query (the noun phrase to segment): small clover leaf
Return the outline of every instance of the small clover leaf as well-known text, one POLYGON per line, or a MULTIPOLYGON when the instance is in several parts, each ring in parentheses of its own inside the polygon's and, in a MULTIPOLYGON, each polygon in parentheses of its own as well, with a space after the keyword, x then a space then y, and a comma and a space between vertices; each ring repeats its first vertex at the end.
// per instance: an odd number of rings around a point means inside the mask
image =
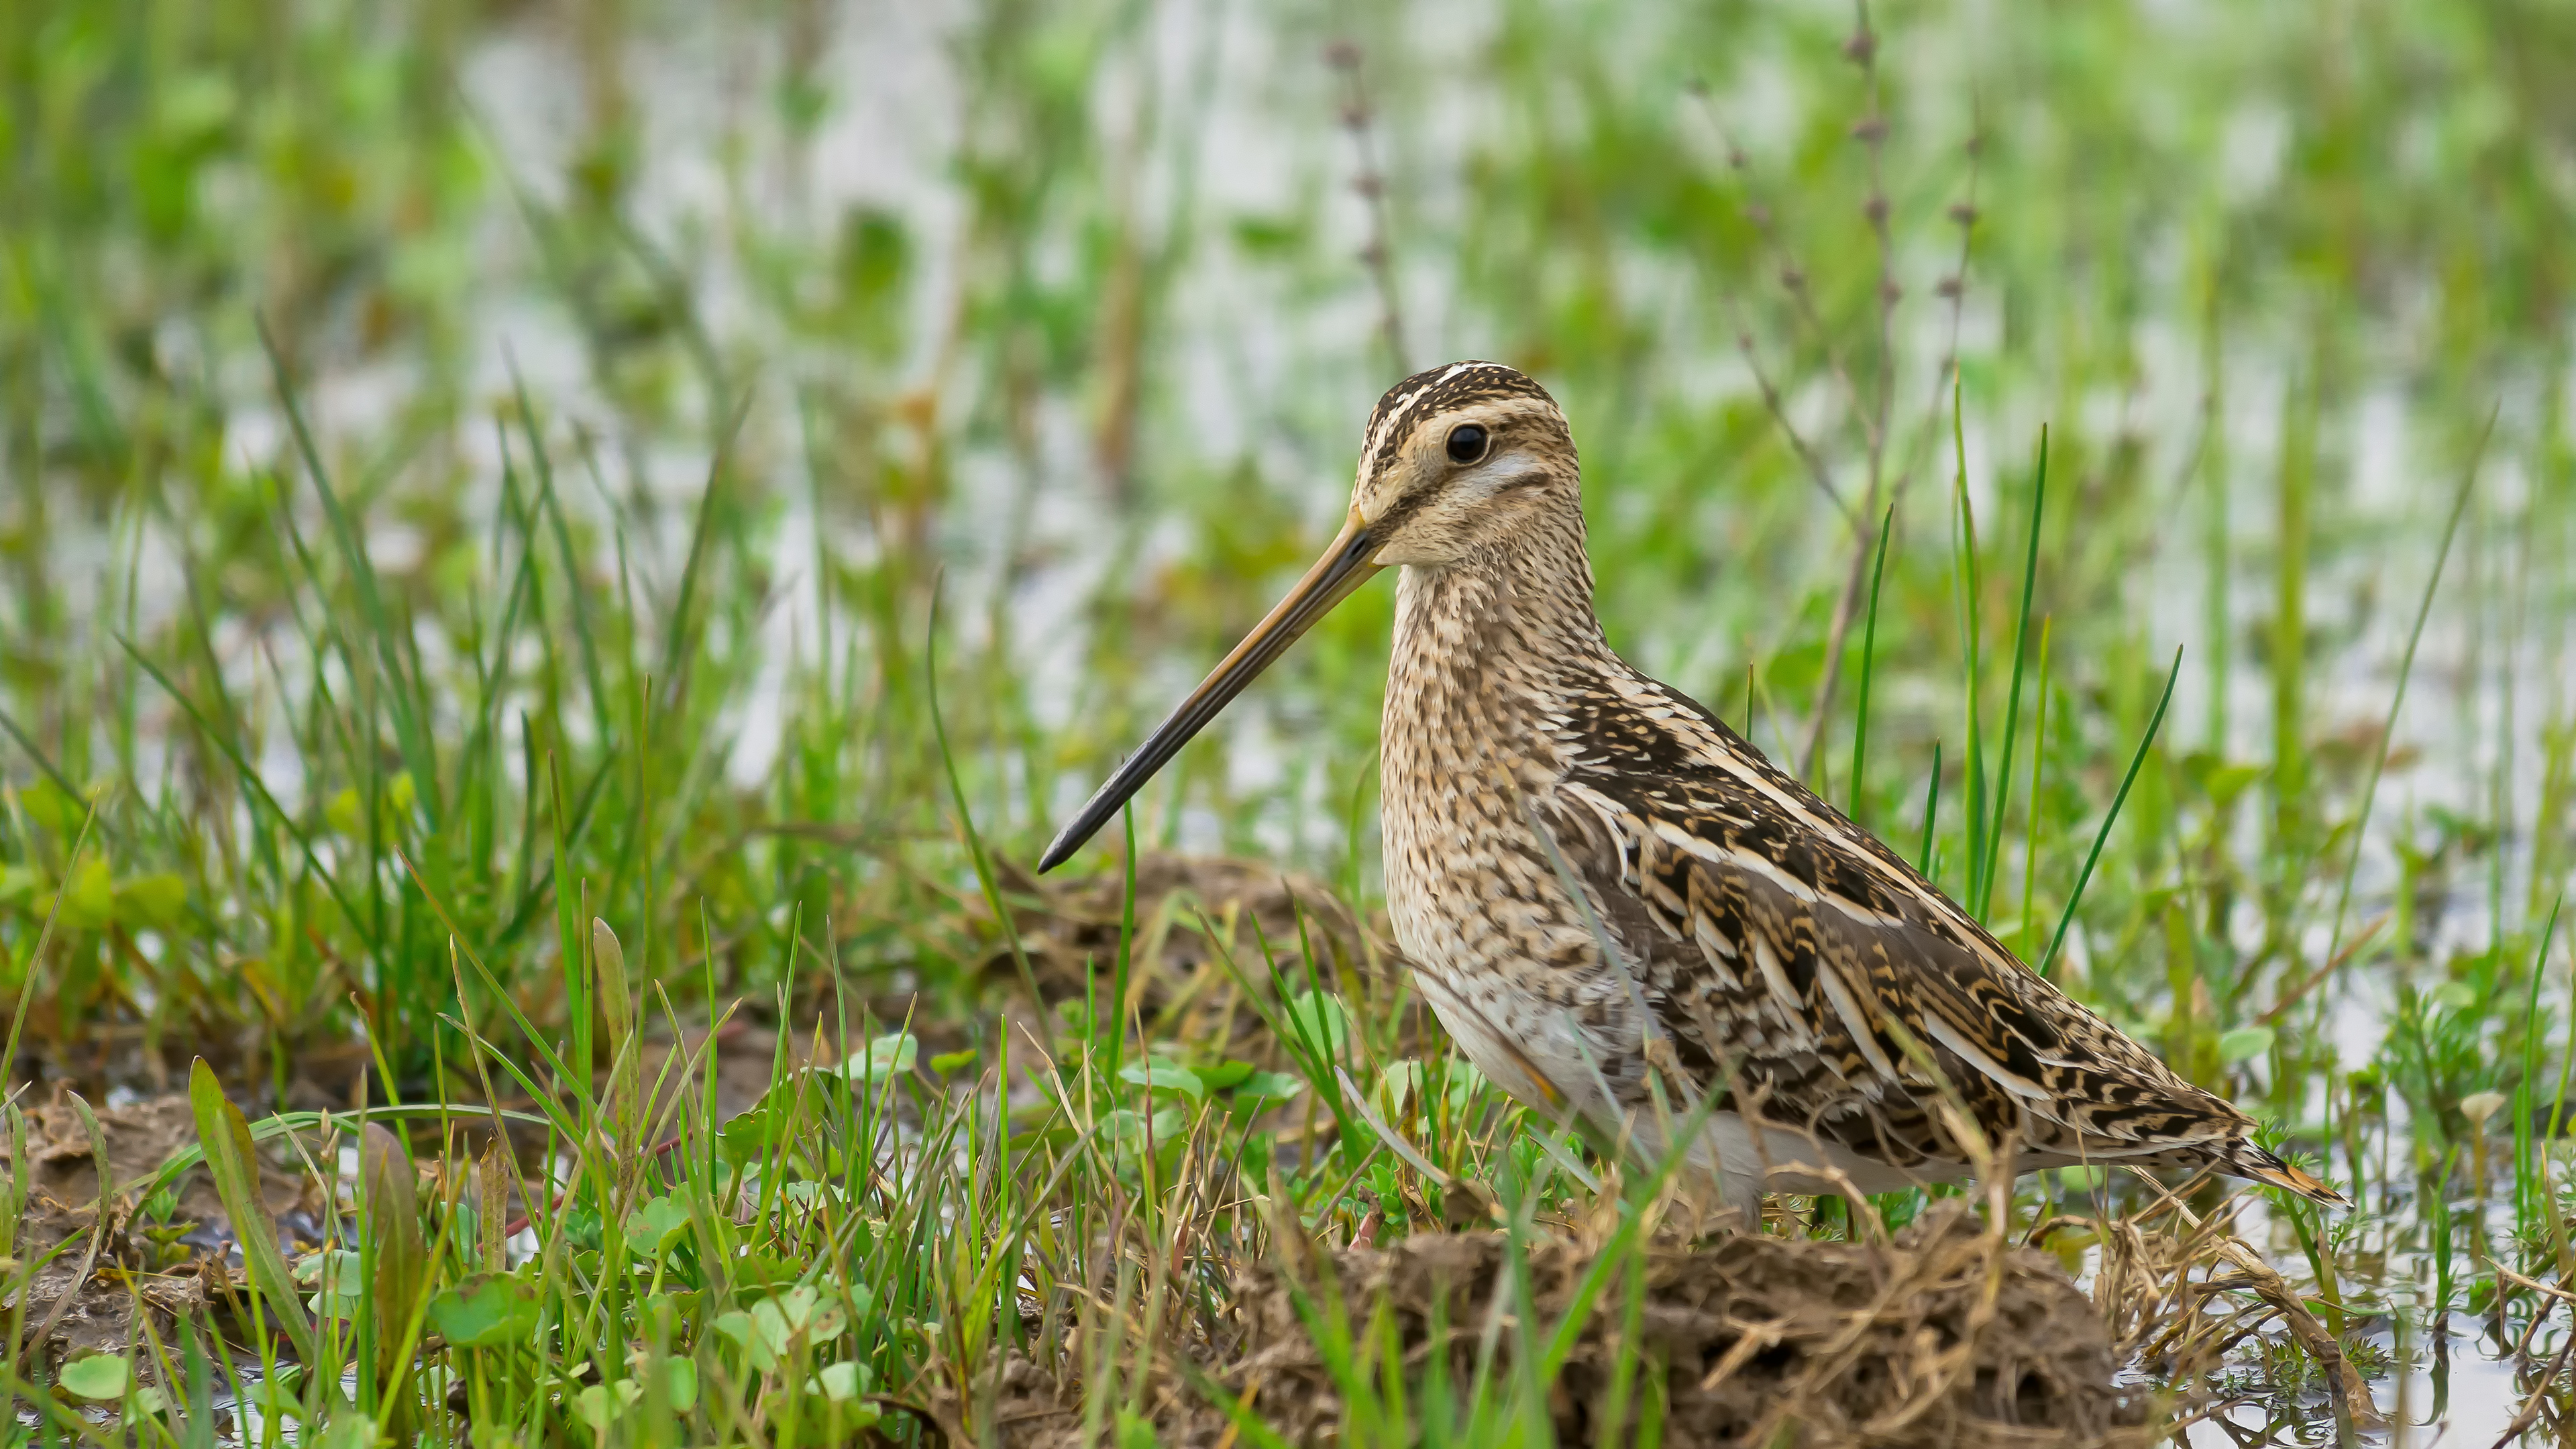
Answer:
POLYGON ((98 1402, 116 1401, 122 1398, 130 1379, 130 1368, 124 1358, 102 1354, 74 1360, 63 1364, 56 1381, 64 1391, 82 1399, 98 1402))

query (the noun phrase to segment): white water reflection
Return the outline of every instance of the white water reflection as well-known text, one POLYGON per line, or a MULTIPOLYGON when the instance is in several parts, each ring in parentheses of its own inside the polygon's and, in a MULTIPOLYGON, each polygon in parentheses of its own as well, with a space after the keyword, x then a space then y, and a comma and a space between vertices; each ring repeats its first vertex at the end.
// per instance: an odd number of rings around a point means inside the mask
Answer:
MULTIPOLYGON (((757 624, 762 667, 725 725, 728 774, 747 788, 770 777, 789 721, 791 674, 831 626, 814 564, 821 531, 796 471, 795 383, 818 363, 755 297, 725 230, 743 211, 814 244, 855 204, 901 215, 921 265, 899 377, 923 377, 959 299, 965 211, 953 174, 963 95, 954 43, 964 6, 843 3, 819 68, 850 83, 809 146, 788 147, 715 14, 673 17, 631 57, 645 131, 631 213, 646 236, 699 239, 684 263, 706 327, 763 369, 745 432, 776 467, 775 597, 757 624), (728 143, 759 159, 737 175, 718 153, 728 143)), ((1162 322, 1171 405, 1190 421, 1154 434, 1206 465, 1260 451, 1318 536, 1341 504, 1359 420, 1382 383, 1376 309, 1356 269, 1330 287, 1209 244, 1194 257, 1162 322)), ((2497 452, 2428 628, 2398 738, 2421 753, 2383 783, 2361 865, 2353 925, 2378 912, 2398 877, 2393 841, 2432 810, 2508 815, 2502 896, 2513 919, 2530 893, 2527 802, 2494 782, 2531 779, 2564 672, 2555 630, 2510 627, 2523 603, 2476 554, 2510 525, 2531 483, 2514 457, 2497 452)), ((1084 608, 1118 559, 1143 575, 1194 550, 1187 524, 1166 516, 1127 539, 1075 402, 1039 403, 1025 449, 964 439, 940 538, 958 647, 984 643, 998 614, 1042 727, 1062 726, 1082 697, 1084 608)), ((1367 242, 1365 214, 1331 179, 1348 173, 1326 83, 1278 58, 1311 53, 1314 38, 1260 14, 1177 5, 1155 10, 1157 67, 1107 79, 1097 103, 1113 142, 1145 97, 1207 107, 1186 156, 1152 156, 1137 174, 1139 224, 1153 230, 1195 204, 1200 225, 1295 213, 1323 195, 1324 252, 1350 256, 1367 242)), ((2176 746, 2215 745, 2236 760, 2270 756, 2271 680, 2244 641, 2265 619, 2271 540, 2256 486, 2278 475, 2293 353, 2250 343, 2228 361, 2222 476, 2182 486, 2170 544, 2134 569, 2132 601, 2153 648, 2231 661, 2223 680, 2187 665, 2169 728, 2176 746), (2227 615, 2212 624, 2210 561, 2188 541, 2206 490, 2233 490, 2227 615)), ((2386 710, 2451 483, 2446 456, 2411 414, 2407 379, 2396 367, 2333 427, 2351 479, 2309 579, 2311 630, 2336 643, 2307 689, 2313 721, 2375 728, 2386 710)), ((685 559, 689 514, 708 469, 702 428, 628 437, 515 212, 498 200, 474 247, 481 292, 465 344, 471 395, 504 397, 521 378, 557 421, 626 442, 615 486, 645 500, 628 535, 642 589, 666 596, 685 559)), ((541 196, 556 196, 583 129, 567 39, 534 7, 480 34, 463 74, 494 165, 541 196)), ((2140 439, 2150 480, 2191 475, 2206 382, 2188 329, 2146 322, 2134 394, 2076 399, 2074 423, 2140 439)), ((185 606, 176 544, 147 523, 127 555, 109 535, 62 540, 65 572, 97 580, 92 618, 131 576, 147 636, 185 606)), ((2404 1381, 2416 1413, 2440 1404, 2456 1443, 2500 1433, 2516 1396, 2465 1324, 2445 1380, 2423 1362, 2404 1381)), ((1400 269, 1414 349, 1427 356, 1497 351, 1496 323, 1458 305, 1444 255, 1417 246, 1400 269)), ((306 396, 325 437, 360 440, 385 433, 422 379, 401 363, 320 374, 306 396)), ((1413 224, 1432 237, 1457 224, 1457 184, 1477 142, 1473 91, 1406 140, 1415 173, 1446 180, 1413 199, 1413 224)), ((1995 483, 2062 400, 2040 378, 1965 428, 1971 494, 1991 518, 1995 483)), ((1231 794, 1256 798, 1289 779, 1303 748, 1293 715, 1256 696, 1229 721, 1231 794)), ((1676 305, 1659 345, 1712 407, 1753 389, 1721 327, 1676 305)), ((285 425, 256 367, 223 371, 229 455, 262 466, 286 449, 285 425)), ((1637 651, 1648 668, 1712 678, 1741 671, 1746 641, 1659 620, 1637 651)), ((2252 105, 2230 122, 2228 189, 2248 196, 2274 183, 2288 126, 2279 112, 2252 105)), ((2390 1010, 2389 982, 2364 977, 2341 986, 2326 1026, 2347 1062, 2375 1054, 2390 1010)), ((270 661, 248 627, 228 620, 215 643, 241 700, 302 689, 302 660, 270 661)), ((1337 849, 1345 827, 1321 780, 1306 778, 1301 827, 1272 817, 1263 842, 1282 859, 1337 849)), ((257 764, 272 793, 300 808, 302 756, 286 730, 269 731, 257 764)), ((469 498, 497 497, 501 455, 486 428, 458 436, 469 498)), ((2480 884, 2445 921, 2443 940, 2475 947, 2494 929, 2480 884)), ((1206 661, 1159 657, 1144 667, 1148 698, 1178 697, 1206 661)), ((426 545, 387 517, 368 538, 379 566, 401 567, 426 545)), ((1232 823, 1197 805, 1179 817, 1183 846, 1221 848, 1232 823)), ((1796 102, 1755 89, 1740 120, 1758 144, 1796 102)), ((1964 328, 1972 351, 2002 342, 2001 310, 1977 296, 1964 328)), ((608 506, 569 466, 560 481, 569 506, 594 515, 608 506)), ((433 672, 453 665, 454 646, 425 623, 420 650, 433 672)), ((1470 54, 1473 28, 1424 24, 1428 42, 1470 54)), ((1078 802, 1089 782, 1036 782, 1057 810, 1078 802)), ((820 547, 863 557, 879 540, 829 535, 820 547)), ((2506 397, 2508 428, 2542 404, 2527 390, 2506 397)), ((298 503, 310 536, 322 521, 308 495, 298 503)), ((2234 1442, 2209 1425, 2192 1442, 2234 1442)))

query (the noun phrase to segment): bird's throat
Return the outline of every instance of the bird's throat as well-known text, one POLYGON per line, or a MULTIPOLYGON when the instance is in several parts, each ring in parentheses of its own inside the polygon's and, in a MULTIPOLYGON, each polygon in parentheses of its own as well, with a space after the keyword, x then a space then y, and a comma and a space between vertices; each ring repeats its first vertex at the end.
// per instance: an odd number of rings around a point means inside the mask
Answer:
POLYGON ((1388 801, 1419 792, 1446 793, 1471 774, 1496 784, 1495 770, 1518 774, 1542 767, 1549 753, 1538 740, 1556 706, 1582 678, 1613 666, 1591 608, 1591 581, 1577 534, 1570 549, 1498 550, 1466 562, 1439 566, 1406 565, 1401 574, 1382 732, 1382 766, 1388 801))

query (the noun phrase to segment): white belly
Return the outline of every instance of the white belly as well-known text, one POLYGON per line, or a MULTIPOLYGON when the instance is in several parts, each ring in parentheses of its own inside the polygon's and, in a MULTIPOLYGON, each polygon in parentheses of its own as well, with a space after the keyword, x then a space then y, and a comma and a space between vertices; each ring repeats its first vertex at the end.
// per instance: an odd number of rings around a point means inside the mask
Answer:
MULTIPOLYGON (((1659 1166, 1665 1154, 1665 1121, 1649 1108, 1624 1108, 1608 1093, 1594 1049, 1568 1018, 1552 1026, 1521 1003, 1489 999, 1435 969, 1417 969, 1413 976, 1424 999, 1466 1057, 1489 1079, 1534 1112, 1565 1126, 1578 1114, 1602 1135, 1629 1143, 1631 1160, 1644 1171, 1659 1166)), ((1764 1192, 1816 1194, 1881 1193, 1965 1177, 1965 1167, 1926 1162, 1911 1174, 1790 1127, 1765 1123, 1757 1142, 1753 1125, 1735 1111, 1714 1112, 1689 1150, 1683 1174, 1713 1188, 1723 1203, 1757 1222, 1764 1192)), ((1690 1104, 1674 1103, 1672 1118, 1688 1115, 1690 1104)))

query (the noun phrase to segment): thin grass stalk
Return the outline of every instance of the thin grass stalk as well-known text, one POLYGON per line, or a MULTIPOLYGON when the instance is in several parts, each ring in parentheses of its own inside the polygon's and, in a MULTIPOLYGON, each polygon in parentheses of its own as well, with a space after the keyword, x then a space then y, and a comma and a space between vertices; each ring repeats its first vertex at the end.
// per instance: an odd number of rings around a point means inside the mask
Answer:
POLYGON ((1003 896, 965 794, 939 704, 937 659, 939 590, 934 583, 925 645, 924 682, 929 714, 951 799, 981 890, 1005 938, 1015 964, 1030 995, 1032 1013, 1045 1037, 1041 1044, 1051 1059, 1056 1056, 1052 1015, 1022 943, 1011 908, 1003 896))
POLYGON ((1964 685, 1967 743, 1964 772, 1968 875, 1962 896, 1973 903, 1982 891, 1981 873, 1985 859, 1983 832, 1986 822, 1981 708, 1980 701, 1981 661, 1980 653, 1982 589, 1973 508, 1966 488, 1964 439, 1958 389, 1954 383, 1953 441, 1956 466, 1953 495, 1953 570, 1964 655, 1964 685))
POLYGON ((1107 1080, 1117 1081, 1122 1064, 1125 1039, 1125 1009, 1135 932, 1138 861, 1132 798, 1121 810, 1125 849, 1122 878, 1120 929, 1116 952, 1110 1015, 1110 1035, 1107 1042, 1107 1080))
POLYGON ((2434 563, 2411 627, 2388 710, 2358 808, 2329 935, 2327 959, 2331 960, 2339 947, 2366 830, 2393 739, 2394 728, 2403 705, 2412 667, 2452 545, 2472 492, 2497 416, 2497 410, 2491 410, 2454 494, 2434 563))
POLYGON ((2022 890, 2023 920, 2019 938, 2020 951, 2026 956, 2035 938, 2035 874, 2040 849, 2041 805, 2050 683, 2050 657, 2053 617, 2043 616, 2032 746, 2029 795, 2027 803, 2022 890))
POLYGON ((2178 645, 2165 688, 2077 878, 2045 955, 2038 965, 2039 974, 2046 978, 2067 934, 2093 870, 2168 709, 2178 679, 2183 651, 2178 645))
POLYGON ((559 752, 548 751, 546 781, 553 807, 551 818, 554 871, 553 878, 560 951, 559 962, 564 990, 569 1034, 568 1062, 556 1063, 558 1071, 577 1075, 577 1100, 583 1104, 583 1115, 575 1140, 585 1140, 596 1127, 595 1114, 590 1102, 593 1077, 590 943, 584 926, 586 886, 578 894, 574 888, 559 752))
MULTIPOLYGON (((2539 986, 2565 894, 2563 889, 2556 895, 2542 932, 2533 950, 2523 1022, 2524 1046, 2523 1059, 2513 1095, 2515 1188, 2517 1225, 2526 1235, 2534 1229, 2536 1169, 2532 1153, 2531 1120, 2537 1104, 2531 1099, 2539 1070, 2539 986)), ((2571 1001, 2571 1010, 2576 1010, 2576 1001, 2571 1001)))
POLYGON ((1864 632, 1863 654, 1856 695, 1856 716, 1848 786, 1849 816, 1855 824, 1862 823, 1865 809, 1865 766, 1875 654, 1875 642, 1884 570, 1894 511, 1892 503, 1883 514, 1872 572, 1864 632))
POLYGON ((2048 470, 2048 429, 2043 423, 2038 448, 2024 573, 2014 636, 2013 662, 2008 691, 2004 736, 1996 776, 1997 786, 1991 825, 1987 831, 1985 862, 1979 873, 1980 887, 1974 912, 1981 921, 1989 914, 1999 863, 2001 841, 2011 793, 2011 770, 2017 741, 2028 630, 2040 544, 2048 470))

